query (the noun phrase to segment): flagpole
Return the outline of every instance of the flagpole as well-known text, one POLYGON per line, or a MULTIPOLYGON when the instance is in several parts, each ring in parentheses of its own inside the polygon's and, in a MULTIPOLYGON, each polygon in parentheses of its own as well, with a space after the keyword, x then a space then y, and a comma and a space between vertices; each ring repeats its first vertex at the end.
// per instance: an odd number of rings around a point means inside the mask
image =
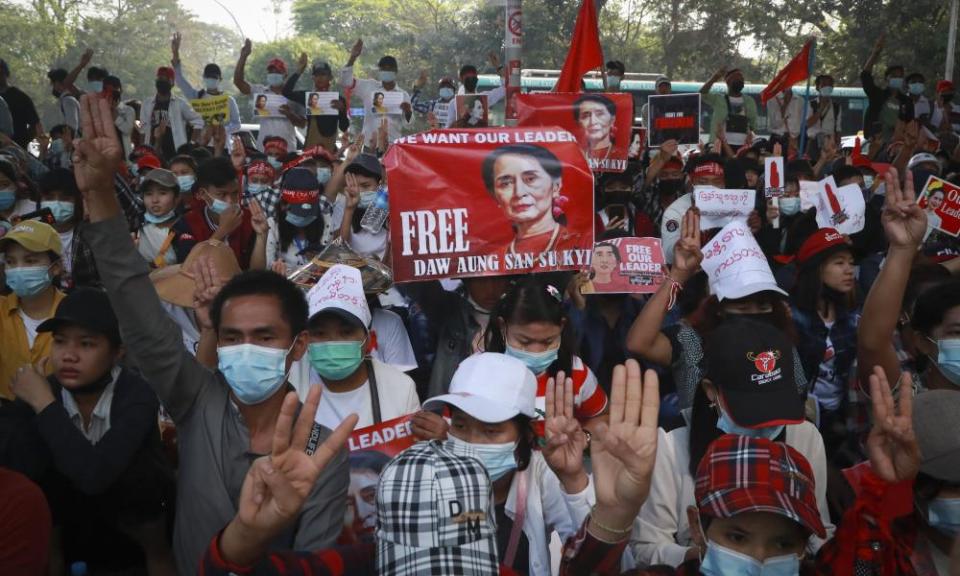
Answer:
POLYGON ((799 144, 798 157, 802 157, 805 153, 807 134, 807 122, 806 122, 808 111, 810 95, 811 78, 813 75, 815 67, 816 40, 814 38, 811 42, 808 71, 803 104, 803 111, 801 117, 801 128, 799 144))

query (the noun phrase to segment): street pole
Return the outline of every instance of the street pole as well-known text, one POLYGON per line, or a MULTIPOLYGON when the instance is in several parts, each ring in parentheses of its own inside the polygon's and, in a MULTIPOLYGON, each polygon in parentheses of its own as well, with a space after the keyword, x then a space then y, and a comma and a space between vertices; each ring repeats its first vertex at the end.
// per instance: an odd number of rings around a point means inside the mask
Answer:
POLYGON ((503 80, 506 84, 505 101, 505 125, 510 126, 515 126, 517 122, 516 99, 521 90, 522 47, 523 43, 522 32, 522 11, 521 0, 506 0, 505 27, 505 69, 503 73, 503 80))
POLYGON ((951 5, 946 62, 945 75, 943 79, 953 81, 957 24, 958 16, 958 3, 960 0, 952 0, 951 5))

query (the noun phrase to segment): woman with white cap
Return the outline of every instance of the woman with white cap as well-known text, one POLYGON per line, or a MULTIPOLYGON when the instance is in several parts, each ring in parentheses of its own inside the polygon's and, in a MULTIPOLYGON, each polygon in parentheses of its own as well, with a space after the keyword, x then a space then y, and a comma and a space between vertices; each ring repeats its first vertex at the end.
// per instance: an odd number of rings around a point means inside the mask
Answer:
MULTIPOLYGON (((549 461, 542 452, 533 449, 535 440, 531 422, 536 416, 536 378, 522 361, 503 354, 483 353, 469 357, 462 362, 453 377, 448 394, 429 399, 423 407, 446 407, 450 412, 449 446, 455 453, 476 457, 483 463, 493 482, 500 563, 524 574, 549 575, 551 568, 549 546, 551 533, 555 530, 563 541, 574 535, 595 501, 592 482, 583 468, 583 458, 563 458, 559 450, 550 451, 549 461)), ((565 382, 572 420, 572 382, 559 372, 557 382, 565 382)), ((583 450, 587 440, 576 424, 574 450, 583 450)))

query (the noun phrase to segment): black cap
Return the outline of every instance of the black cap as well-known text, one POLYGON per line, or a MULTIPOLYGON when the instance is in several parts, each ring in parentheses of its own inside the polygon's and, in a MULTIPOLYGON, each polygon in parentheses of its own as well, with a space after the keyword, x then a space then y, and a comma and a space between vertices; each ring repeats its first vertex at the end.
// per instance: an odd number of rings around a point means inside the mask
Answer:
POLYGON ((786 334, 768 323, 732 314, 706 337, 704 349, 705 377, 717 387, 730 417, 738 425, 751 428, 784 424, 797 424, 804 420, 804 405, 796 380, 796 360, 792 343, 786 334))
POLYGON ((54 316, 41 323, 37 328, 37 332, 51 332, 64 325, 76 325, 104 335, 115 345, 119 345, 121 341, 118 321, 105 292, 99 289, 88 287, 80 287, 68 294, 59 304, 54 316))
POLYGON ((379 179, 382 179, 382 167, 378 159, 373 155, 365 153, 360 153, 356 157, 346 169, 346 173, 366 172, 379 179))
POLYGON ((324 74, 332 77, 332 69, 329 63, 325 61, 315 61, 312 66, 312 75, 324 74))

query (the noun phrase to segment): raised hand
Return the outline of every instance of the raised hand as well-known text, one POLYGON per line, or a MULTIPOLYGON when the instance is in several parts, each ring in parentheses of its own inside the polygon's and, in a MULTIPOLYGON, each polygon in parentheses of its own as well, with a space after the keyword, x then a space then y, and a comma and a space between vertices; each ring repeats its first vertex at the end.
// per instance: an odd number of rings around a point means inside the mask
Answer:
POLYGON ((359 38, 352 47, 350 53, 350 60, 355 61, 362 53, 364 45, 362 38, 359 38))
POLYGON ((649 493, 657 446, 657 420, 659 408, 659 382, 655 372, 648 369, 642 378, 639 363, 631 359, 613 369, 609 425, 601 424, 594 435, 591 445, 591 456, 596 494, 596 506, 592 517, 598 524, 624 532, 628 531, 649 493))
POLYGON ((252 41, 248 38, 246 38, 240 52, 240 57, 245 59, 249 57, 252 52, 252 41))
POLYGON ((80 63, 82 67, 86 67, 91 61, 94 54, 93 48, 87 48, 81 56, 80 63))
POLYGON ((314 416, 320 397, 320 385, 312 387, 295 423, 294 418, 298 404, 296 393, 291 391, 285 398, 276 424, 271 455, 256 460, 250 467, 241 490, 237 514, 224 531, 219 542, 224 559, 241 564, 249 564, 256 560, 274 537, 295 520, 322 471, 343 447, 358 420, 357 414, 348 415, 326 440, 309 456, 304 450, 313 426, 314 416))
POLYGON ((587 437, 574 415, 573 380, 560 371, 555 378, 551 378, 547 381, 545 402, 546 408, 545 428, 546 436, 546 445, 542 450, 544 459, 560 480, 568 494, 578 493, 587 486, 588 480, 583 465, 583 455, 587 445, 587 437))
POLYGON ((355 209, 359 203, 360 194, 359 187, 355 174, 349 173, 345 173, 345 185, 344 190, 346 197, 346 208, 351 209, 355 209))
POLYGON ((915 478, 919 470, 921 459, 920 449, 912 426, 912 399, 913 393, 912 378, 908 372, 903 372, 899 390, 899 401, 896 405, 886 375, 881 366, 875 366, 873 374, 869 376, 870 393, 873 410, 873 425, 866 443, 867 451, 873 472, 889 483, 895 483, 915 478))
POLYGON ((302 52, 299 58, 298 63, 299 71, 302 73, 308 66, 309 62, 309 58, 307 52, 302 52))
POLYGON ((926 232, 927 224, 927 216, 924 210, 917 205, 912 175, 908 170, 903 187, 896 169, 891 167, 884 176, 886 185, 885 202, 881 216, 881 222, 888 240, 892 248, 903 248, 914 250, 920 245, 926 232))
POLYGON ((258 200, 254 198, 249 201, 249 208, 251 215, 251 225, 257 235, 263 236, 267 234, 269 230, 269 222, 258 200))
POLYGON ((196 263, 192 271, 195 287, 193 298, 193 308, 198 327, 204 330, 214 330, 210 314, 210 307, 213 301, 222 288, 223 283, 212 259, 208 257, 201 257, 196 263))
POLYGON ((84 136, 74 142, 73 169, 78 187, 86 200, 89 194, 96 193, 114 195, 113 186, 113 177, 121 162, 122 156, 122 148, 114 124, 110 100, 85 93, 81 98, 80 118, 84 136))
POLYGON ((236 135, 232 137, 232 142, 230 154, 231 161, 235 170, 242 170, 246 162, 246 151, 241 137, 236 135))
POLYGON ((671 271, 671 275, 676 282, 684 282, 696 273, 700 267, 703 257, 701 246, 700 215, 696 207, 691 207, 684 215, 681 226, 681 236, 674 247, 674 265, 671 271))
POLYGON ((174 63, 180 62, 180 56, 179 51, 182 39, 182 36, 180 32, 175 32, 171 39, 171 45, 172 59, 174 63))

